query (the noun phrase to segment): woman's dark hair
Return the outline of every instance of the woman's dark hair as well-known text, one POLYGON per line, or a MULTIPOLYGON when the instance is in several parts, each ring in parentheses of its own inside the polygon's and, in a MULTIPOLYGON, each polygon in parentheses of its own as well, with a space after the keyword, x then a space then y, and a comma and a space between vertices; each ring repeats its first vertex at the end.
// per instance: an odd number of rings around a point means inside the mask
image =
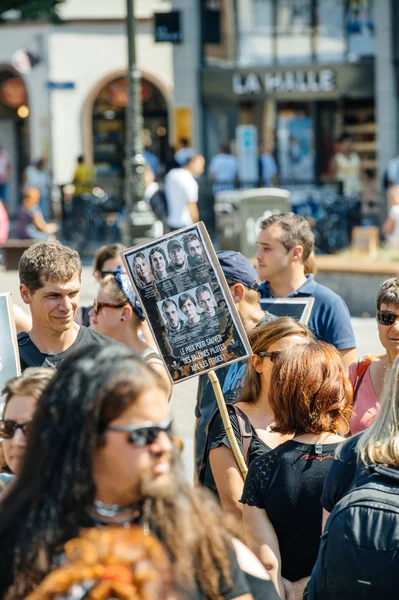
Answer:
POLYGON ((93 266, 93 273, 101 272, 106 261, 112 259, 118 258, 121 252, 125 249, 125 245, 118 243, 101 246, 97 251, 94 259, 93 266))
MULTIPOLYGON (((10 490, 0 501, 0 537, 10 535, 10 526, 15 540, 14 580, 18 585, 18 575, 25 574, 31 585, 40 581, 46 573, 52 557, 61 543, 77 534, 77 524, 84 522, 87 508, 94 502, 95 486, 92 474, 93 461, 96 450, 103 442, 103 435, 109 422, 116 418, 135 402, 142 393, 155 387, 167 392, 163 380, 127 347, 111 344, 107 347, 90 346, 76 352, 61 364, 55 376, 43 392, 36 411, 21 473, 10 490)), ((13 590, 13 598, 25 598, 26 589, 13 590)))
POLYGON ((319 341, 312 341, 281 352, 275 357, 271 377, 269 393, 269 401, 274 417, 274 424, 271 429, 282 434, 303 433, 319 434, 323 432, 332 432, 346 434, 349 430, 349 422, 352 412, 352 387, 346 374, 341 355, 335 347, 327 343, 319 341))

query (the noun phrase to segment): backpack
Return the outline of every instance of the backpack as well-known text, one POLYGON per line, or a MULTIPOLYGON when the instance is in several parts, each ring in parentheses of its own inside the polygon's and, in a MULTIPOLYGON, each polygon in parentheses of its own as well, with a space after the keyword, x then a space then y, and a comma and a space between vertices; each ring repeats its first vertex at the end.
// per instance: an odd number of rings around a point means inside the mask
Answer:
POLYGON ((347 495, 338 502, 331 513, 322 536, 318 557, 307 592, 303 597, 312 600, 380 600, 397 597, 399 586, 399 470, 374 464, 365 471, 360 469, 347 495))

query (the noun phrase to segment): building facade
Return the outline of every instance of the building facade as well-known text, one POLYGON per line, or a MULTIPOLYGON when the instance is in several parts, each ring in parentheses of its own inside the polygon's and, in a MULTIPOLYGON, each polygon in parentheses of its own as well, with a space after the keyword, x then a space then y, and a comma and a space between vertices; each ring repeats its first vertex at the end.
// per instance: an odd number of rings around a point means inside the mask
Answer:
MULTIPOLYGON (((389 159, 397 154, 398 142, 397 132, 398 92, 393 33, 399 7, 391 0, 331 0, 197 0, 186 3, 186 10, 200 13, 202 27, 199 63, 196 74, 201 110, 201 132, 196 142, 208 159, 217 152, 219 145, 234 142, 238 125, 255 125, 258 142, 273 152, 278 163, 281 185, 300 184, 316 185, 328 181, 331 158, 336 150, 338 138, 345 133, 353 137, 355 151, 360 155, 364 185, 371 198, 380 184, 389 159)), ((179 103, 180 82, 176 73, 174 102, 179 103)))
MULTIPOLYGON (((13 179, 11 183, 10 198, 15 208, 18 201, 21 172, 30 161, 43 157, 48 161, 54 184, 64 184, 71 181, 77 156, 81 154, 94 163, 99 175, 120 175, 124 158, 125 112, 127 100, 127 73, 126 0, 68 0, 59 7, 63 24, 9 22, 0 26, 0 140, 10 153, 13 165, 13 179), (41 61, 24 76, 14 68, 16 52, 24 47, 41 61)), ((153 18, 154 12, 170 11, 170 2, 163 0, 137 0, 136 5, 138 66, 142 73, 142 99, 144 118, 144 141, 161 158, 165 158, 170 132, 173 89, 173 58, 171 45, 155 43, 153 18)))

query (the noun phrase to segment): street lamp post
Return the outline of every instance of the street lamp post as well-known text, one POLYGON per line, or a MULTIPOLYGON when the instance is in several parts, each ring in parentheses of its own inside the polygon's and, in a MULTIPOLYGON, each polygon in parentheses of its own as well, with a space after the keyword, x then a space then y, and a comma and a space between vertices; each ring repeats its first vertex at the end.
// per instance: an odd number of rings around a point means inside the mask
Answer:
POLYGON ((139 206, 144 196, 144 188, 143 167, 144 163, 142 134, 143 124, 141 97, 141 75, 137 68, 136 45, 136 22, 134 10, 134 0, 127 0, 127 29, 128 51, 128 102, 126 110, 125 174, 125 185, 124 189, 125 199, 125 213, 120 228, 123 243, 127 246, 133 245, 136 234, 136 227, 141 223, 139 206))

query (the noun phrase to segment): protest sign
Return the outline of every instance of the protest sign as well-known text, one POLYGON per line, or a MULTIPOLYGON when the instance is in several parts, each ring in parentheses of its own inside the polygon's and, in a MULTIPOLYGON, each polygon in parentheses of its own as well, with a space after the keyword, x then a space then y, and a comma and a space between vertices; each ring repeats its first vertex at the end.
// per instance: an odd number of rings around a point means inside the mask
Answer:
POLYGON ((0 296, 0 389, 3 389, 5 383, 9 378, 14 377, 20 374, 20 364, 17 343, 13 309, 10 293, 2 293, 0 296))
POLYGON ((122 255, 133 286, 144 311, 158 347, 173 382, 178 382, 247 357, 253 354, 210 239, 202 222, 149 242, 125 250, 122 255))
POLYGON ((302 297, 300 298, 273 298, 261 299, 261 307, 266 311, 278 317, 288 316, 294 318, 302 324, 306 326, 310 318, 314 302, 314 297, 302 297))

